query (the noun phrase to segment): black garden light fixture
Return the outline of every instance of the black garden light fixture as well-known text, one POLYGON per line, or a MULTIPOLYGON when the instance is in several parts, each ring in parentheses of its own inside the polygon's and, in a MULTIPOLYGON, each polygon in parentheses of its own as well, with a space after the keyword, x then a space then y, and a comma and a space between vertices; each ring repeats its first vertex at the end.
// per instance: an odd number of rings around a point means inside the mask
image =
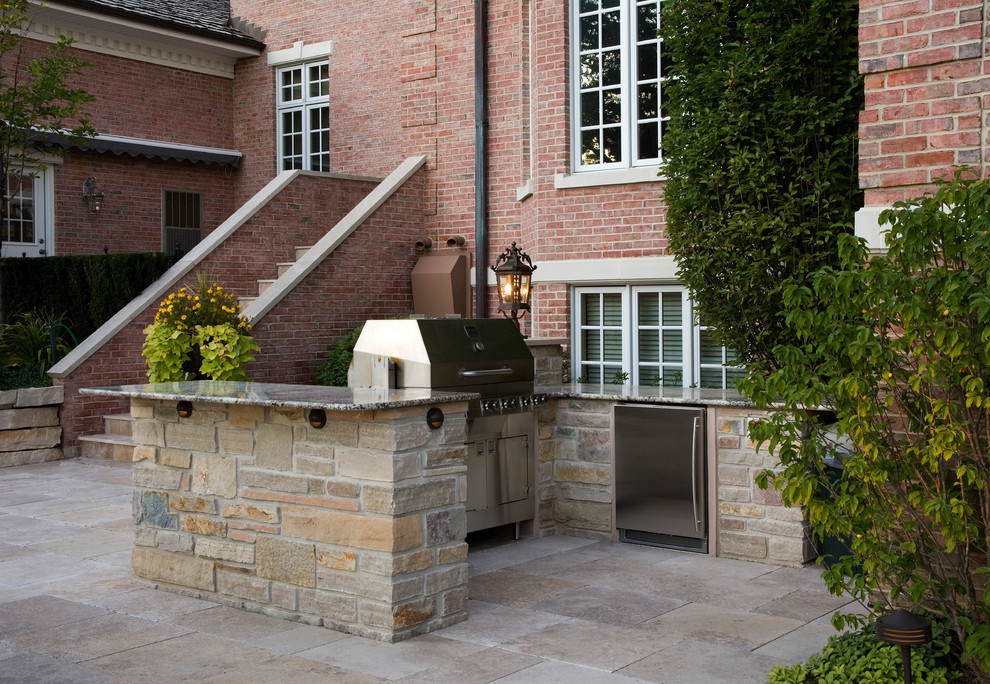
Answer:
POLYGON ((325 410, 321 409, 312 409, 308 414, 308 423, 315 429, 321 429, 326 425, 327 417, 325 410))
POLYGON ((176 406, 177 413, 179 417, 187 418, 191 416, 193 411, 193 406, 191 402, 187 400, 179 400, 176 406))
POLYGON ((877 619, 876 624, 877 637, 883 642, 894 645, 900 645, 903 664, 903 675, 905 684, 912 684, 910 646, 915 645, 923 645, 932 641, 931 621, 902 609, 901 609, 877 619))
POLYGON ((496 273, 498 292, 500 301, 498 309, 504 316, 512 319, 519 326, 518 320, 525 312, 530 310, 531 278, 532 274, 536 269, 530 257, 516 246, 513 240, 510 247, 497 257, 495 265, 490 268, 496 273))

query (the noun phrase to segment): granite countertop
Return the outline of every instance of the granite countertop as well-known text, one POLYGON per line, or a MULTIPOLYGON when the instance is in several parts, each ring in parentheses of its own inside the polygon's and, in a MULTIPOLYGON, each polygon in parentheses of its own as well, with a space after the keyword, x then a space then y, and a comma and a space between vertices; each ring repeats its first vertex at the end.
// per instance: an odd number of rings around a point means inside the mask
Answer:
POLYGON ((701 405, 746 408, 752 407, 752 403, 746 400, 739 392, 732 390, 674 387, 640 386, 604 384, 572 383, 568 384, 538 386, 536 390, 551 397, 564 398, 592 399, 636 403, 701 405))
POLYGON ((389 390, 266 383, 217 381, 190 381, 137 385, 127 385, 80 389, 81 394, 119 396, 156 400, 185 400, 215 403, 290 407, 311 409, 316 408, 334 411, 379 410, 425 405, 453 403, 477 398, 478 394, 469 392, 439 392, 422 389, 403 389, 389 390))

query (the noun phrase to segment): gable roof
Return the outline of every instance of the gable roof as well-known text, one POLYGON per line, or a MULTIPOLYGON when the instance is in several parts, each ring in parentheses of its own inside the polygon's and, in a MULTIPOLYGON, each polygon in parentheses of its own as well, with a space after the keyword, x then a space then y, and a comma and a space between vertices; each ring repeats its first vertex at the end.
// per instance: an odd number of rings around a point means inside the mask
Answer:
POLYGON ((161 27, 264 50, 264 42, 232 26, 229 0, 55 0, 49 4, 73 7, 97 13, 161 27))

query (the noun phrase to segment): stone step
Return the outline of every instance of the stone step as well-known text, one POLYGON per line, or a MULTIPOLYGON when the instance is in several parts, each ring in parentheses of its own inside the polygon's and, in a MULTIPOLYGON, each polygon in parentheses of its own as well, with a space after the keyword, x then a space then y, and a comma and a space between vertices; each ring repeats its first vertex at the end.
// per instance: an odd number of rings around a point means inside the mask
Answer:
POLYGON ((132 462, 135 445, 129 436, 109 434, 79 436, 82 457, 89 458, 111 460, 121 462, 132 462))
POLYGON ((103 418, 106 434, 119 435, 130 437, 132 433, 133 418, 128 414, 121 414, 117 415, 108 415, 103 418))
POLYGON ((298 261, 300 259, 308 252, 311 247, 307 246, 305 247, 295 247, 296 260, 298 261))
POLYGON ((280 277, 292 267, 296 262, 281 262, 276 264, 278 276, 280 277))
POLYGON ((257 296, 242 296, 237 299, 238 303, 242 310, 252 303, 257 300, 257 296))
POLYGON ((276 280, 270 279, 258 280, 259 295, 264 293, 270 286, 276 282, 276 280))

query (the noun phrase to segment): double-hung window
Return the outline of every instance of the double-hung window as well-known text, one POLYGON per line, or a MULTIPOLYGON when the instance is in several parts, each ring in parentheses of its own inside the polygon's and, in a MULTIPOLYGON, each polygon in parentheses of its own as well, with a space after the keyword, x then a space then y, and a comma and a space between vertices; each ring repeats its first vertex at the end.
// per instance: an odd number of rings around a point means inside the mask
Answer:
POLYGON ((665 124, 661 104, 663 77, 661 43, 657 36, 660 0, 572 0, 571 42, 572 48, 572 143, 575 171, 599 170, 659 164, 663 128, 665 124))
POLYGON ((744 374, 743 369, 732 365, 735 357, 730 351, 715 343, 706 327, 695 324, 692 304, 685 289, 675 286, 619 286, 596 288, 574 288, 575 321, 572 359, 575 377, 590 383, 625 384, 686 387, 733 388, 736 379, 744 374))
POLYGON ((279 170, 300 169, 318 171, 330 171, 329 148, 330 135, 329 118, 329 65, 327 61, 320 61, 283 68, 277 71, 278 160, 279 170))

